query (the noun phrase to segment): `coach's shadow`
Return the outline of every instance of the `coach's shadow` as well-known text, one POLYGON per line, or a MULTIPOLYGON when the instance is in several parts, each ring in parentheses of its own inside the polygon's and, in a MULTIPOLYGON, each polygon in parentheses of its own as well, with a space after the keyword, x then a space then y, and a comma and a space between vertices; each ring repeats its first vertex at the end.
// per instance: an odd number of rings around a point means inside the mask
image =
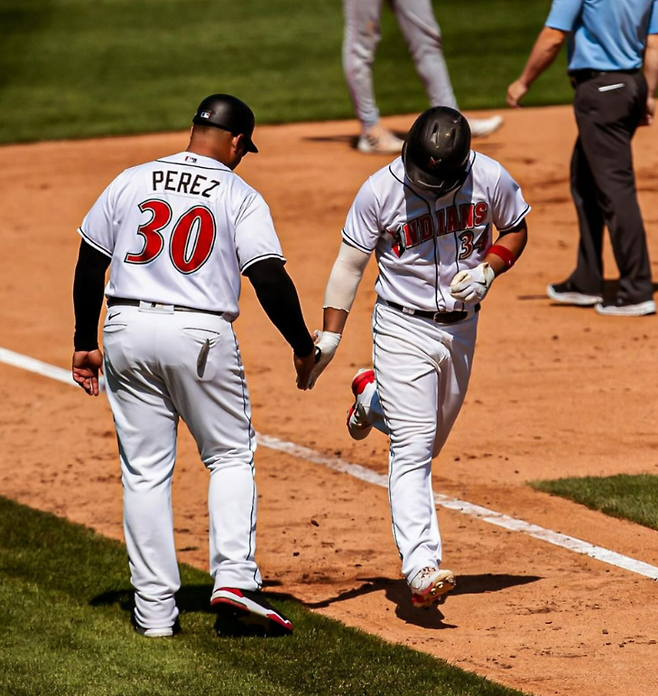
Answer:
MULTIPOLYGON (((191 612, 214 613, 210 606, 210 599, 214 585, 210 582, 206 584, 184 584, 176 594, 176 602, 179 609, 183 612, 191 612)), ((124 612, 132 612, 134 605, 134 592, 131 588, 101 593, 90 600, 90 606, 107 606, 117 604, 124 612)), ((294 599, 289 595, 282 593, 271 593, 267 590, 280 586, 280 582, 276 580, 268 580, 263 583, 264 596, 269 599, 294 599)))
MULTIPOLYGON (((190 613, 216 614, 210 605, 210 599, 213 589, 213 583, 209 583, 196 585, 184 584, 176 594, 176 602, 181 614, 190 613)), ((105 592, 92 598, 90 602, 90 606, 103 606, 118 605, 121 610, 132 615, 134 608, 134 592, 131 588, 105 592)), ((274 635, 271 629, 265 632, 260 626, 250 626, 242 623, 218 616, 215 622, 215 630, 223 637, 261 635, 274 635)), ((295 599, 289 595, 282 593, 271 593, 266 591, 263 597, 267 599, 280 600, 295 599)), ((280 585, 279 581, 269 581, 264 583, 264 587, 268 589, 280 585)))
MULTIPOLYGON (((212 613, 209 602, 213 587, 211 583, 202 585, 183 585, 176 594, 176 601, 180 610, 184 612, 199 612, 212 613)), ((134 607, 134 593, 132 589, 123 589, 105 592, 93 598, 90 602, 90 606, 101 606, 118 605, 124 612, 132 612, 134 607)))
MULTIPOLYGON (((407 581, 380 577, 360 578, 365 582, 361 586, 320 602, 304 603, 309 609, 324 608, 332 604, 375 592, 384 591, 386 599, 396 605, 395 615, 407 623, 429 629, 443 629, 456 628, 455 624, 447 623, 439 605, 435 604, 426 609, 417 609, 412 606, 407 581)), ((541 576, 521 576, 505 574, 481 574, 479 575, 459 575, 457 579, 457 588, 447 596, 447 602, 456 595, 479 594, 499 591, 511 587, 522 585, 541 580, 541 576)))

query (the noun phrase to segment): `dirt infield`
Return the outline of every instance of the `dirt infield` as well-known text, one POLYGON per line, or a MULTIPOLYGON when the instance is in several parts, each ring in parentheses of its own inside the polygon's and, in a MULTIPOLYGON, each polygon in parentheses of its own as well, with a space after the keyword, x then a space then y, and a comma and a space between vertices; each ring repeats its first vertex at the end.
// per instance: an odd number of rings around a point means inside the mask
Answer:
MULTIPOLYGON (((439 510, 447 565, 458 575, 458 589, 437 612, 412 612, 392 539, 386 490, 261 446, 256 457, 259 492, 259 560, 270 591, 291 594, 312 609, 534 694, 594 695, 612 687, 617 696, 658 694, 657 644, 658 583, 517 533, 501 530, 453 511, 439 510)), ((503 129, 475 147, 502 161, 520 183, 531 206, 529 247, 516 268, 494 285, 481 313, 474 372, 466 404, 445 449, 435 465, 434 489, 658 566, 658 534, 529 489, 526 481, 568 475, 658 472, 657 443, 658 318, 602 318, 590 310, 555 306, 544 296, 546 283, 565 279, 574 260, 577 236, 568 183, 568 163, 576 129, 569 107, 509 112, 503 129)), ((186 133, 2 147, 0 153, 0 346, 64 367, 70 362, 72 325, 71 282, 78 243, 75 228, 101 189, 124 167, 184 149, 186 133)), ((81 391, 0 363, 0 494, 91 526, 110 537, 122 538, 120 479, 113 425, 106 400, 86 398, 81 391)), ((238 173, 263 193, 269 203, 311 328, 320 327, 323 288, 340 240, 339 231, 352 198, 367 175, 386 163, 386 158, 362 156, 351 147, 354 122, 257 128, 256 139, 262 154, 246 158, 238 173)), ((375 272, 371 262, 334 363, 312 393, 296 391, 290 353, 261 310, 250 287, 244 286, 241 317, 237 322, 258 431, 355 462, 382 474, 387 469, 387 442, 378 432, 360 444, 350 440, 343 424, 354 369, 370 363, 369 321, 375 272)), ((179 560, 207 568, 206 475, 187 432, 183 432, 174 487, 179 560)), ((640 197, 658 279, 658 147, 655 127, 638 132, 635 148, 640 197)), ((404 132, 412 116, 387 119, 389 125, 404 132)), ((608 278, 617 275, 607 250, 608 278)))

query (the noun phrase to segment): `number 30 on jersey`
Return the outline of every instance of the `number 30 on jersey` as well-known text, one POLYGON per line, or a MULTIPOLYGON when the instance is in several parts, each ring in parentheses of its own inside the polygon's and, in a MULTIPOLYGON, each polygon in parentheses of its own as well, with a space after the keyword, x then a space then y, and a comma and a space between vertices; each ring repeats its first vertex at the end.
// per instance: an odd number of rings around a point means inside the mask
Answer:
POLYGON ((194 206, 178 218, 174 225, 168 230, 173 217, 172 209, 166 201, 158 199, 151 199, 139 204, 140 212, 151 212, 151 219, 137 229, 137 233, 144 238, 143 248, 137 253, 128 253, 123 261, 132 264, 147 264, 153 262, 162 252, 165 246, 165 233, 169 235, 169 257, 174 267, 182 274, 191 274, 203 266, 211 254, 216 239, 216 223, 212 212, 204 206, 194 206))

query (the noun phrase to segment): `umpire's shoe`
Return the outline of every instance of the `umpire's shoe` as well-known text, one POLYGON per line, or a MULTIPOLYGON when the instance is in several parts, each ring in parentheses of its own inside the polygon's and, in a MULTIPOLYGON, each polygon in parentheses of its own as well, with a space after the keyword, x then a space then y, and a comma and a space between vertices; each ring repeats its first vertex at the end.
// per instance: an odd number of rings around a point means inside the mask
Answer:
POLYGON ((553 301, 576 306, 587 307, 592 307, 604 301, 600 295, 590 294, 582 292, 573 286, 571 282, 568 280, 564 282, 548 285, 547 290, 547 296, 553 301))
POLYGON ((595 305, 595 311, 599 314, 607 316, 644 316, 656 314, 656 303, 652 300, 637 303, 629 302, 625 302, 619 298, 614 298, 612 301, 600 303, 595 305))
POLYGON ((234 588, 222 587, 214 590, 210 599, 211 606, 217 615, 215 629, 219 635, 235 636, 240 635, 281 636, 292 634, 294 625, 284 615, 273 607, 265 600, 260 592, 234 588))

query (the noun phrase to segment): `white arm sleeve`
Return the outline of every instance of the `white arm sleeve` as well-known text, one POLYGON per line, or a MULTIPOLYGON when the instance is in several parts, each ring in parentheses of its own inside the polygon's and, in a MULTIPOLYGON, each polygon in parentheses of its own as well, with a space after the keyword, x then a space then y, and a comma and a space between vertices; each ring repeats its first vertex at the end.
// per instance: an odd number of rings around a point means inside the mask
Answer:
POLYGON ((326 287, 323 308, 331 308, 345 311, 349 313, 355 298, 358 287, 369 259, 371 255, 343 242, 333 267, 326 287))

